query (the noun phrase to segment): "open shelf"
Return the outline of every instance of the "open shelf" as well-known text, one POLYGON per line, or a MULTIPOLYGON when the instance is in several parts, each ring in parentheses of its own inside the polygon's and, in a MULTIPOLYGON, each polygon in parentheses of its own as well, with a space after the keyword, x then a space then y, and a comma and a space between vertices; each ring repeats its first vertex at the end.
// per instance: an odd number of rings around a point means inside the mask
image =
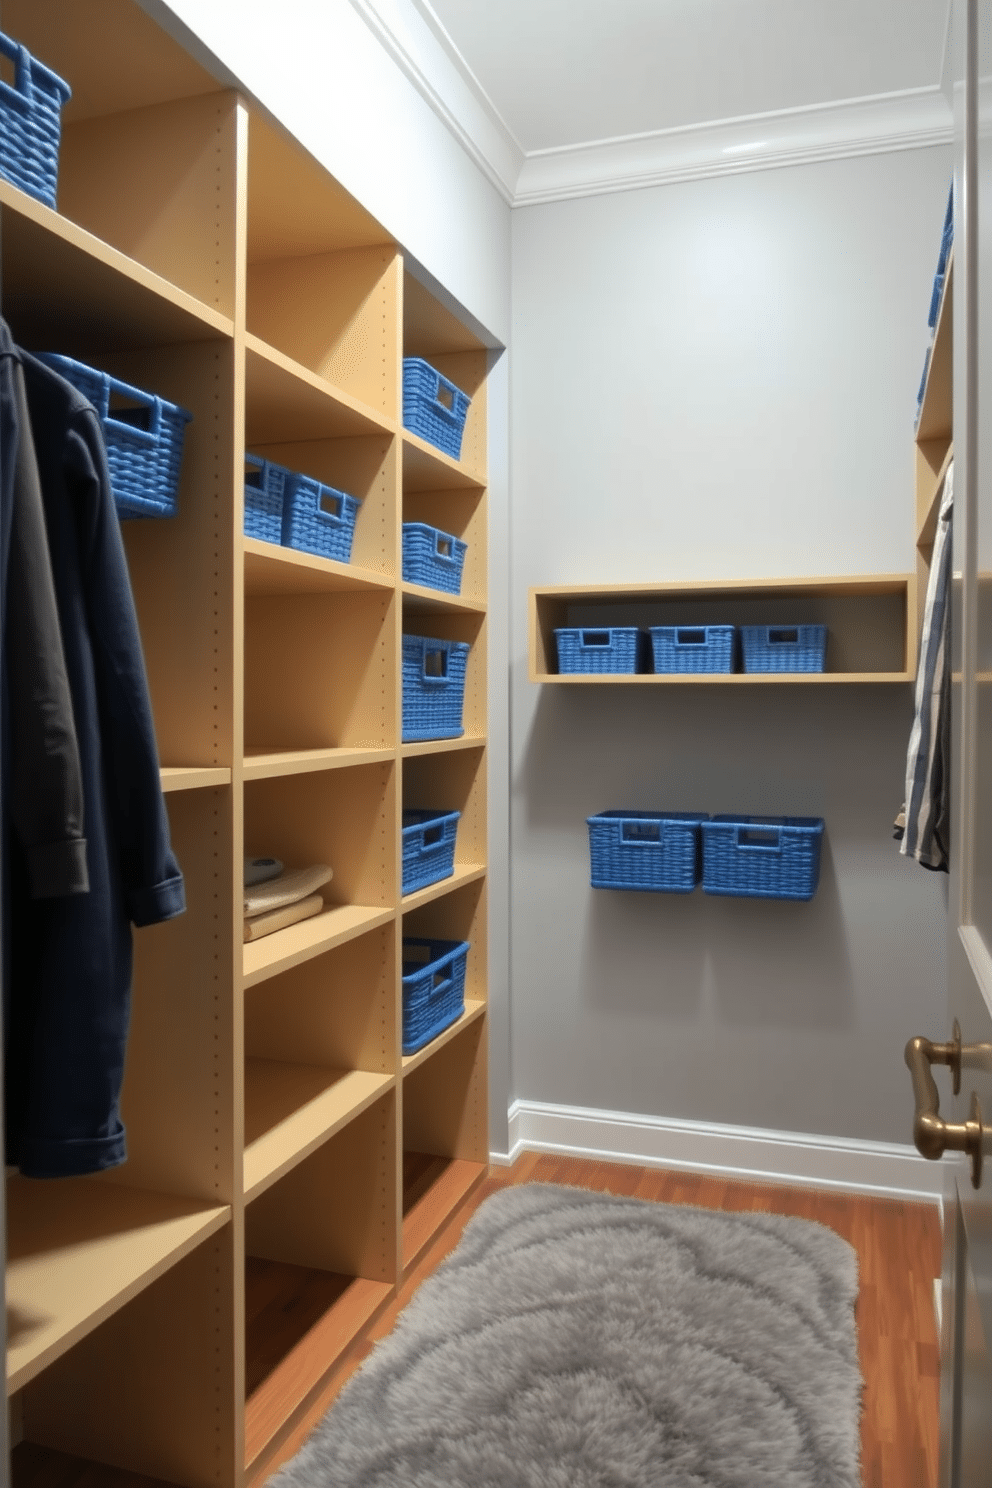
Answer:
POLYGON ((246 425, 250 442, 306 441, 397 432, 393 419, 330 383, 307 367, 248 332, 246 339, 246 425))
POLYGON ((917 489, 919 513, 916 538, 917 548, 926 551, 932 550, 946 475, 953 460, 953 446, 949 444, 935 473, 929 469, 926 454, 918 448, 918 460, 924 463, 923 471, 918 464, 918 484, 917 489))
POLYGON ((487 607, 485 601, 459 595, 446 595, 438 591, 404 581, 402 587, 404 609, 411 613, 425 613, 484 614, 487 607))
POLYGON ((454 873, 447 878, 436 883, 403 896, 402 907, 404 912, 414 909, 431 902, 468 884, 484 879, 487 871, 484 864, 456 863, 454 873))
POLYGON ((923 398, 916 430, 917 443, 951 438, 953 418, 952 405, 953 343, 953 295, 954 257, 952 249, 947 267, 942 296, 933 338, 923 398))
POLYGON ((410 492, 467 489, 485 489, 486 482, 483 474, 473 471, 405 428, 402 435, 403 446, 402 461, 404 491, 410 492))
POLYGON ((340 1071, 267 1059, 248 1059, 245 1072, 245 1112, 244 1193, 247 1201, 257 1196, 334 1133, 367 1108, 394 1084, 394 1077, 360 1070, 340 1071))
MULTIPOLYGON (((410 1055, 402 1056, 402 1068, 404 1076, 428 1061, 446 1045, 458 1037, 472 1024, 484 1015, 486 1003, 466 997, 464 1011, 458 1020, 421 1049, 410 1055)), ((434 1161, 440 1162, 441 1158, 434 1161)))
POLYGON ((379 749, 338 748, 291 751, 257 752, 245 754, 243 773, 246 781, 286 775, 308 773, 357 765, 381 763, 393 759, 393 750, 379 749))
POLYGON ((697 582, 693 584, 558 586, 531 590, 529 614, 529 680, 556 684, 659 685, 759 685, 905 682, 912 679, 915 656, 914 585, 910 575, 697 582), (776 624, 824 623, 828 629, 827 670, 817 674, 559 674, 556 669, 554 629, 569 626, 585 627, 674 625, 692 626, 719 624, 776 624))
POLYGON ((403 1271, 409 1270, 424 1252, 438 1231, 483 1179, 487 1171, 487 1164, 480 1161, 442 1157, 410 1150, 403 1153, 403 1271))
POLYGON ((244 541, 245 597, 329 593, 367 590, 392 591, 392 581, 371 571, 245 536, 244 541))
POLYGON ((393 909, 360 905, 330 906, 322 913, 243 946, 243 985, 247 988, 393 920, 393 909))
POLYGON ((162 766, 160 770, 161 786, 163 793, 178 791, 227 786, 231 784, 231 769, 226 767, 175 766, 162 766))
POLYGON ((7 1180, 7 1393, 19 1390, 79 1340, 230 1220, 229 1208, 87 1179, 63 1179, 56 1183, 36 1182, 16 1175, 7 1180))
POLYGON ((3 210, 4 254, 4 312, 18 339, 38 350, 82 351, 88 348, 119 350, 157 344, 163 345, 233 336, 233 321, 7 182, 0 179, 0 206, 3 210))
POLYGON ((310 1396, 326 1375, 329 1365, 370 1325, 395 1294, 392 1284, 247 1256, 245 1268, 246 1360, 245 1464, 250 1468, 288 1417, 310 1396))
POLYGON ((486 743, 486 736, 478 733, 466 733, 461 738, 409 742, 401 745, 401 753, 404 758, 441 754, 482 748, 486 743))

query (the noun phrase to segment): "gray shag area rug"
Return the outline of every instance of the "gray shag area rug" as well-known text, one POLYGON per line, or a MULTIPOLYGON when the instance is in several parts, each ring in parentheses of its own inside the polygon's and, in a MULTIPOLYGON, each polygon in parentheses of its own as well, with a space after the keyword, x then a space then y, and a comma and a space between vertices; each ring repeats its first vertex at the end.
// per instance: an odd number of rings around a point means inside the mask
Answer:
POLYGON ((423 1285, 297 1455, 272 1481, 279 1488, 860 1488, 859 1422, 862 1386, 855 1330, 856 1254, 834 1231, 813 1222, 763 1213, 718 1213, 537 1183, 502 1190, 479 1206, 456 1250, 423 1285))

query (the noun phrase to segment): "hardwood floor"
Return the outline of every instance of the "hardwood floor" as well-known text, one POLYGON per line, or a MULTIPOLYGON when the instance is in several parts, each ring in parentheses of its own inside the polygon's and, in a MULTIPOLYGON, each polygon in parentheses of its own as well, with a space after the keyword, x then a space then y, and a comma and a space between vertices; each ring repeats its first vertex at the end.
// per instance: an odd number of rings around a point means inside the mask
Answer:
MULTIPOLYGON (((505 1185, 532 1181, 561 1183, 656 1201, 730 1210, 763 1210, 812 1219, 831 1226, 854 1246, 858 1254, 860 1283, 857 1317, 864 1388, 862 1431, 863 1488, 937 1488, 939 1352, 933 1308, 932 1283, 940 1268, 940 1228, 937 1210, 931 1206, 780 1185, 743 1183, 689 1173, 529 1154, 507 1169, 493 1167, 408 1273, 396 1299, 382 1312, 365 1335, 347 1350, 305 1419, 252 1480, 257 1486, 296 1450, 377 1341, 389 1332, 398 1314, 421 1283, 456 1244, 471 1214, 486 1197, 505 1185)), ((13 1452, 14 1488, 140 1488, 151 1481, 86 1464, 25 1444, 13 1452)), ((280 1349, 275 1334, 286 1326, 275 1304, 271 1307, 273 1338, 261 1338, 266 1323, 260 1311, 252 1321, 258 1356, 275 1357, 280 1349)), ((411 1183, 423 1183, 424 1173, 409 1173, 411 1183)), ((279 1271, 278 1284, 287 1284, 287 1272, 279 1271)))

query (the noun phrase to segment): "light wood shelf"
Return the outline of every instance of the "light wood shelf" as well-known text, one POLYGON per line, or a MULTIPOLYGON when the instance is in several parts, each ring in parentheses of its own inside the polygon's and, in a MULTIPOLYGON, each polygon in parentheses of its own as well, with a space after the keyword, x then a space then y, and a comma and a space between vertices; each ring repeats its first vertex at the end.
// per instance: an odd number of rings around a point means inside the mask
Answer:
POLYGON ((404 913, 440 898, 468 884, 484 879, 487 871, 484 864, 461 863, 456 862, 454 872, 451 876, 436 883, 403 896, 402 907, 404 913))
POLYGON ((405 1272, 410 1270, 428 1247, 439 1229, 482 1181, 487 1171, 487 1163, 463 1159, 432 1158, 426 1154, 427 1171, 432 1180, 426 1191, 404 1207, 403 1230, 403 1264, 405 1272))
POLYGON ((341 1355, 395 1293, 409 1249, 418 1251, 482 1174, 488 1157, 486 1036, 487 347, 468 321, 418 282, 393 237, 273 119, 210 72, 149 16, 142 0, 8 0, 4 27, 69 81, 56 213, 2 181, 4 313, 21 345, 71 354, 191 409, 177 518, 169 523, 125 523, 123 534, 148 676, 172 838, 185 878, 188 914, 136 934, 132 1012, 122 1104, 129 1160, 119 1172, 45 1186, 10 1180, 9 1387, 22 1390, 27 1436, 92 1464, 178 1484, 238 1488, 261 1478, 341 1355), (350 492, 362 502, 347 565, 243 536, 244 455, 246 448, 350 492), (471 642, 463 738, 401 745, 401 648, 405 614, 411 629, 471 642), (401 941, 404 931, 471 940, 464 1016, 419 1056, 401 1057, 401 941), (335 871, 319 916, 243 945, 238 911, 242 854, 264 850, 293 866, 328 861, 335 871), (454 876, 403 901, 399 884, 401 812, 409 793, 454 802, 463 815, 454 876), (459 462, 402 429, 402 356, 424 354, 472 398, 459 462), (459 597, 402 582, 400 563, 403 520, 439 525, 469 544, 459 597), (275 1269, 300 1283, 297 1323, 262 1368, 252 1337, 257 1275, 275 1269), (405 1140, 416 1151, 445 1153, 403 1218, 399 1169, 405 1140))
POLYGON ((231 784, 231 769, 226 767, 174 766, 161 766, 160 773, 163 793, 178 791, 227 786, 231 784))
POLYGON ((292 751, 253 752, 244 756, 243 779, 247 781, 386 762, 394 758, 394 751, 386 749, 332 748, 292 751))
POLYGON ((462 464, 404 428, 402 433, 403 449, 403 474, 404 490, 411 492, 485 489, 486 481, 478 471, 469 470, 462 464))
POLYGON ((245 945, 243 949, 243 985, 247 988, 391 921, 394 911, 379 907, 359 905, 329 906, 323 913, 245 945))
POLYGON ((359 1070, 340 1071, 263 1059, 248 1059, 245 1067, 245 1114, 244 1193, 246 1201, 256 1197, 353 1118, 362 1113, 395 1083, 394 1077, 359 1070))
POLYGON ((486 1008, 485 1002, 466 998, 464 1011, 457 1021, 421 1049, 412 1054, 403 1056, 402 1069, 404 1076, 427 1062, 444 1047, 484 1015, 486 1008))
POLYGON ((245 1412, 245 1468, 254 1478, 264 1465, 264 1454, 275 1436, 280 1435, 285 1422, 295 1420, 315 1396, 332 1366, 350 1344, 370 1326, 396 1293, 393 1284, 248 1258, 246 1269, 246 1311, 248 1315, 248 1360, 249 1387, 245 1412), (278 1307, 277 1322, 267 1328, 267 1313, 278 1307), (282 1343, 285 1347, 272 1364, 270 1357, 282 1343), (266 1372, 256 1383, 253 1376, 262 1370, 266 1372), (277 1336, 291 1332, 289 1340, 277 1336))
POLYGON ((245 597, 329 593, 342 593, 365 590, 391 592, 393 587, 392 581, 374 572, 245 536, 244 544, 245 597))
POLYGON ((932 480, 918 474, 918 499, 920 510, 916 538, 917 547, 921 550, 928 551, 932 549, 934 543, 945 478, 953 459, 953 446, 948 444, 946 451, 932 480))
POLYGON ((693 686, 816 685, 896 683, 910 681, 915 663, 915 589, 912 575, 884 575, 667 583, 545 587, 531 590, 529 608, 529 677, 534 682, 573 685, 693 686), (827 670, 817 674, 559 674, 556 669, 554 629, 562 627, 628 626, 721 624, 776 624, 825 623, 828 629, 827 670))
POLYGON ((954 255, 952 249, 948 262, 937 322, 935 327, 927 376, 916 432, 916 442, 930 441, 939 438, 950 439, 952 431, 953 303, 954 255))
POLYGON ((57 1183, 37 1182, 14 1176, 7 1180, 7 1390, 13 1394, 194 1248, 230 1221, 230 1208, 130 1188, 93 1179, 63 1179, 57 1183))

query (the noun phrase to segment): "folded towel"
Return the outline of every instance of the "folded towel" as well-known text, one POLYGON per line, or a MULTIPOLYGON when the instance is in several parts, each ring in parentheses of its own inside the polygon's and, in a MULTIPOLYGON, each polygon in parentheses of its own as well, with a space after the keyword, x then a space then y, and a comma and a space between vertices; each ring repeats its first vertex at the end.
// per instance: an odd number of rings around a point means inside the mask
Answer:
POLYGON ((288 905, 244 920, 244 942, 254 941, 275 931, 320 913, 325 907, 323 898, 318 892, 288 905))
POLYGON ((246 887, 244 891, 244 912, 246 916, 253 916, 291 904, 313 893, 332 879, 332 869, 326 865, 318 864, 307 868, 284 871, 278 877, 264 883, 246 887))

